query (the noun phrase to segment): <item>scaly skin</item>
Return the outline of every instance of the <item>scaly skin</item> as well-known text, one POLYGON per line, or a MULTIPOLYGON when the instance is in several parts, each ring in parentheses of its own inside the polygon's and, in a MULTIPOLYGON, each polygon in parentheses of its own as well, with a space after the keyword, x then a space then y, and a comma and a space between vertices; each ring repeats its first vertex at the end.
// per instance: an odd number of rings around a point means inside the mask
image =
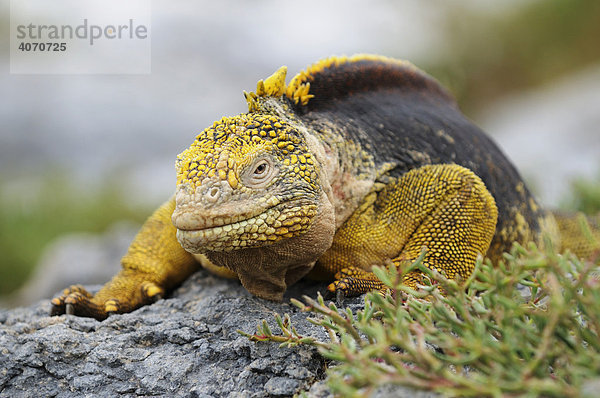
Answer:
MULTIPOLYGON (((219 275, 238 278, 248 291, 261 298, 280 301, 287 287, 304 276, 332 281, 328 290, 352 295, 383 287, 369 270, 388 261, 400 266, 414 259, 426 248, 424 265, 466 280, 472 272, 477 256, 486 255, 495 260, 515 242, 539 241, 543 230, 558 239, 559 231, 577 234, 570 218, 557 217, 539 208, 512 165, 489 138, 462 115, 451 97, 439 84, 408 63, 377 56, 361 55, 348 58, 331 57, 307 68, 285 85, 285 66, 263 82, 259 82, 255 93, 245 93, 250 112, 222 119, 200 133, 190 147, 177 157, 177 189, 174 197, 155 212, 144 225, 123 260, 123 270, 94 295, 75 285, 53 300, 53 314, 69 313, 103 319, 109 314, 127 312, 157 299, 193 273, 199 263, 219 275)), ((599 249, 583 243, 580 238, 564 241, 579 254, 591 255, 599 249)), ((420 273, 410 273, 404 282, 415 289, 420 282, 420 273)), ((599 230, 592 225, 592 234, 600 238, 599 230)))
MULTIPOLYGON (((340 272, 331 286, 332 291, 344 286, 345 293, 361 293, 366 290, 381 289, 381 283, 368 277, 356 278, 353 274, 360 271, 348 269, 349 266, 367 271, 374 264, 382 264, 389 259, 398 266, 416 260, 424 246, 428 249, 422 263, 429 268, 444 271, 450 279, 458 275, 465 280, 472 272, 477 256, 486 252, 493 237, 497 218, 497 208, 494 200, 479 177, 467 169, 456 165, 431 165, 409 171, 394 184, 387 185, 379 192, 373 192, 363 201, 363 211, 355 211, 336 233, 332 247, 318 261, 331 272, 340 272), (399 256, 398 247, 403 248, 399 256), (367 287, 363 287, 367 280, 367 287)), ((405 276, 404 283, 413 289, 420 281, 420 273, 414 272, 405 276)))

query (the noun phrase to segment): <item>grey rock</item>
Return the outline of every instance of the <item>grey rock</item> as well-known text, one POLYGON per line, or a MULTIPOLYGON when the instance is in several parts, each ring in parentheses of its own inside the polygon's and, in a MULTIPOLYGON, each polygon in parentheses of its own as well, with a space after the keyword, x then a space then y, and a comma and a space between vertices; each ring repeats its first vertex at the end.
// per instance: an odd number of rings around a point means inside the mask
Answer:
POLYGON ((293 394, 296 390, 298 386, 298 381, 294 379, 282 377, 273 377, 265 384, 265 388, 266 392, 272 395, 279 396, 288 396, 293 394))
MULTIPOLYGON (((273 315, 289 313, 299 333, 327 340, 326 332, 306 321, 306 315, 288 303, 290 297, 300 298, 303 293, 315 297, 317 290, 324 290, 324 284, 301 282, 290 289, 283 303, 273 303, 252 296, 236 281, 220 279, 200 270, 166 299, 127 314, 115 315, 102 322, 91 319, 64 315, 56 317, 49 317, 49 298, 30 307, 0 311, 0 397, 24 396, 77 397, 87 395, 106 397, 119 395, 219 397, 247 397, 290 396, 302 390, 307 390, 316 382, 324 379, 325 360, 311 347, 281 348, 276 344, 252 342, 237 333, 238 329, 253 334, 259 321, 266 319, 275 333, 277 329, 273 315)), ((89 286, 93 292, 99 286, 89 286)), ((350 303, 362 301, 359 297, 350 303)))
POLYGON ((333 395, 328 386, 325 380, 321 380, 314 383, 310 388, 306 394, 311 398, 332 398, 333 395))
MULTIPOLYGON (((308 322, 305 315, 289 304, 289 297, 300 298, 305 294, 316 298, 318 290, 323 291, 326 285, 301 281, 287 292, 283 303, 274 303, 254 297, 236 281, 222 279, 200 270, 167 298, 128 314, 114 315, 101 322, 92 319, 67 316, 49 317, 50 299, 45 299, 29 307, 0 311, 0 397, 73 397, 88 396, 111 397, 118 395, 131 396, 220 397, 279 397, 290 396, 304 390, 309 397, 332 397, 325 381, 327 363, 312 347, 280 348, 277 344, 251 342, 236 331, 254 333, 259 322, 267 320, 272 330, 277 333, 274 315, 288 313, 299 334, 327 341, 328 337, 324 330, 308 322)), ((378 389, 375 396, 413 397, 415 392, 407 388, 378 389)), ((356 311, 362 307, 362 297, 345 300, 344 306, 356 311)), ((109 262, 122 254, 114 251, 100 257, 109 262)), ((100 287, 87 286, 92 293, 100 287)))

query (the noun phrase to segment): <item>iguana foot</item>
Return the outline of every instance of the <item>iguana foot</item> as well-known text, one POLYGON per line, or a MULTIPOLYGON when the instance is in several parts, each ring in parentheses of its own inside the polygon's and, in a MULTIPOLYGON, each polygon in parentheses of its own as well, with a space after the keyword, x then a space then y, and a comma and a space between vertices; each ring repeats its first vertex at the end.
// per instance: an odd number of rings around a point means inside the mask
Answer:
POLYGON ((52 306, 51 311, 52 316, 65 314, 89 317, 93 317, 97 319, 102 319, 106 318, 106 315, 100 306, 92 302, 93 295, 80 285, 73 285, 63 290, 62 294, 51 301, 52 306))
POLYGON ((372 291, 380 291, 383 295, 388 291, 387 287, 371 272, 355 267, 347 267, 335 274, 335 281, 328 285, 327 290, 335 294, 338 301, 343 300, 343 297, 349 296, 347 297, 355 296, 372 291))
POLYGON ((121 300, 115 297, 111 297, 105 292, 100 292, 94 296, 80 285, 74 285, 64 290, 62 294, 51 301, 52 305, 51 312, 51 316, 65 314, 86 317, 90 317, 100 320, 104 320, 111 314, 129 312, 143 305, 152 303, 162 298, 164 294, 164 289, 152 282, 145 281, 139 285, 139 294, 128 295, 129 299, 121 300))

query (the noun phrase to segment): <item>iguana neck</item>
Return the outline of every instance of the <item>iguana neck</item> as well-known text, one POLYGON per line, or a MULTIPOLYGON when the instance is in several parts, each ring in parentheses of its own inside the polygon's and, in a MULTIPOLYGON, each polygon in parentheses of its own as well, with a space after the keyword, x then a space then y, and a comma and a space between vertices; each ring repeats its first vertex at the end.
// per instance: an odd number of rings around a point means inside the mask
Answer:
POLYGON ((323 169, 322 183, 335 212, 335 222, 336 228, 340 227, 348 217, 352 214, 359 204, 372 188, 376 177, 376 169, 372 158, 358 143, 347 140, 340 132, 322 123, 318 130, 310 127, 305 129, 305 137, 309 147, 323 169))

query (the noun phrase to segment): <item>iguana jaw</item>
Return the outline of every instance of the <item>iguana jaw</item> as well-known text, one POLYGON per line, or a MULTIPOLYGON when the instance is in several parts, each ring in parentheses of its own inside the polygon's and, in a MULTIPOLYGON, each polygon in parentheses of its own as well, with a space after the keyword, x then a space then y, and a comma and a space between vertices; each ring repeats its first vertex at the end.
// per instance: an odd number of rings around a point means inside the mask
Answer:
POLYGON ((185 194, 185 187, 178 190, 176 197, 176 208, 172 216, 172 222, 177 229, 185 231, 194 231, 211 229, 250 220, 281 204, 282 200, 278 198, 278 195, 266 195, 258 199, 240 199, 228 202, 216 204, 206 204, 205 201, 199 200, 193 195, 185 194))
POLYGON ((259 247, 271 244, 280 240, 300 235, 309 228, 312 220, 317 212, 317 205, 299 199, 281 202, 277 198, 273 197, 257 208, 256 203, 236 203, 236 206, 226 206, 230 211, 228 216, 219 216, 211 217, 210 213, 196 210, 192 212, 175 211, 173 215, 173 221, 177 231, 177 239, 185 250, 195 254, 210 251, 229 251, 247 248, 259 247), (234 213, 236 208, 255 209, 255 212, 234 213))

